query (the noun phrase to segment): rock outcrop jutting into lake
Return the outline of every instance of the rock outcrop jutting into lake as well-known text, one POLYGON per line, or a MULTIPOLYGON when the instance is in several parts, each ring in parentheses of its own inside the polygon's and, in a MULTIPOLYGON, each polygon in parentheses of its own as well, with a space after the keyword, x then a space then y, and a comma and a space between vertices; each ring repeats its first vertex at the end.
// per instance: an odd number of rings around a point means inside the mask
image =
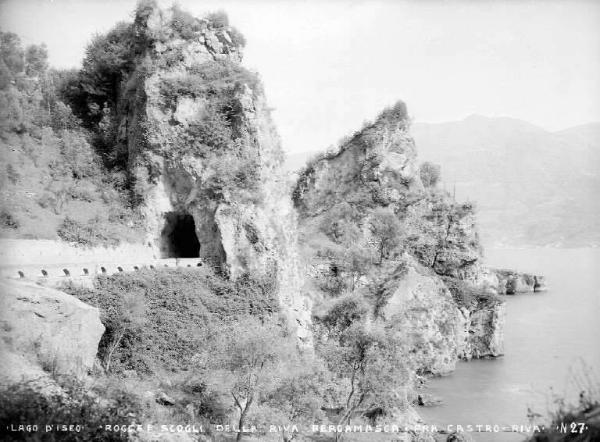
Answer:
POLYGON ((374 302, 374 316, 403 335, 417 373, 446 374, 453 370, 457 360, 503 355, 504 300, 497 295, 507 293, 507 280, 483 265, 473 205, 456 201, 446 192, 438 188, 434 179, 425 175, 417 163, 417 150, 409 131, 406 106, 400 102, 381 113, 375 121, 357 132, 335 152, 323 155, 310 162, 300 174, 294 193, 294 201, 299 213, 304 252, 308 259, 314 283, 323 298, 333 293, 339 296, 350 291, 374 302))

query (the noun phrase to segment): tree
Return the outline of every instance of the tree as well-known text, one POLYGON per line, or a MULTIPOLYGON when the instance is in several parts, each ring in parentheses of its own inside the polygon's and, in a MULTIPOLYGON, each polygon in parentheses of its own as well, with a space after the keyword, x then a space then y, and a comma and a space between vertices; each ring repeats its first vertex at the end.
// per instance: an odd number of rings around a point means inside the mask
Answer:
POLYGON ((354 292, 359 281, 362 277, 368 274, 374 260, 370 249, 363 244, 355 244, 348 247, 342 257, 342 271, 350 277, 350 288, 352 292, 354 292))
POLYGON ((121 82, 134 68, 135 47, 136 37, 132 26, 127 23, 119 23, 105 35, 96 35, 86 49, 86 55, 83 61, 83 66, 75 82, 69 84, 68 103, 83 121, 87 125, 92 127, 100 121, 104 115, 103 110, 106 104, 111 108, 116 105, 121 86, 121 82))
POLYGON ((370 230, 378 252, 379 258, 379 264, 381 264, 384 258, 389 258, 392 252, 400 243, 401 225, 397 217, 390 208, 377 208, 372 212, 370 219, 370 230))
POLYGON ((45 44, 40 45, 31 45, 27 47, 25 54, 25 67, 26 75, 31 77, 43 75, 46 71, 48 67, 48 52, 45 44))
POLYGON ((361 321, 367 317, 369 309, 362 296, 356 294, 352 294, 334 300, 332 304, 328 307, 327 312, 320 318, 320 322, 326 327, 330 336, 338 336, 354 324, 361 321))
MULTIPOLYGON (((297 436, 293 425, 310 425, 323 420, 325 416, 321 408, 323 400, 322 393, 329 381, 329 373, 315 361, 305 360, 300 360, 296 366, 286 366, 286 374, 278 387, 268 394, 264 403, 274 410, 278 410, 279 420, 283 441, 289 442, 297 436)), ((272 419, 270 424, 275 423, 272 419)))
POLYGON ((122 340, 127 333, 135 334, 136 329, 142 326, 145 321, 145 304, 143 298, 139 297, 134 294, 126 293, 122 299, 122 304, 113 317, 105 319, 108 323, 107 330, 110 338, 104 350, 103 359, 104 368, 107 372, 110 370, 111 360, 115 351, 120 345, 122 340))
POLYGON ((408 251, 419 260, 421 264, 432 268, 437 274, 457 277, 459 273, 479 259, 481 253, 479 239, 475 225, 475 206, 471 203, 456 203, 446 192, 436 191, 428 194, 427 199, 420 207, 409 212, 404 222, 404 227, 408 251))
MULTIPOLYGON (((403 361, 400 349, 400 345, 387 330, 365 322, 356 322, 343 331, 338 341, 330 340, 326 342, 321 350, 327 357, 328 368, 335 376, 335 381, 339 386, 337 395, 341 408, 337 424, 342 426, 349 424, 354 415, 376 409, 388 410, 406 405, 406 391, 405 386, 409 379, 409 372, 403 361)), ((341 440, 342 433, 337 432, 335 440, 341 440)))
POLYGON ((344 245, 355 244, 360 238, 363 235, 358 226, 360 215, 358 210, 354 207, 346 202, 341 202, 333 207, 324 214, 320 223, 320 229, 335 243, 344 245))
POLYGON ((436 186, 440 178, 441 170, 440 166, 434 163, 430 162, 425 162, 420 165, 419 172, 420 177, 423 184, 426 188, 430 188, 436 186))
MULTIPOLYGON (((290 344, 282 336, 282 329, 272 324, 264 324, 256 318, 248 317, 230 326, 226 333, 216 337, 212 345, 214 349, 207 357, 207 368, 214 370, 207 377, 220 381, 220 388, 225 388, 232 397, 234 406, 239 412, 237 442, 243 438, 243 432, 251 407, 258 401, 260 393, 264 393, 275 387, 280 377, 277 373, 283 359, 283 348, 290 348, 290 344)), ((214 387, 219 389, 219 384, 214 387)))
POLYGON ((19 37, 15 34, 10 32, 0 32, 0 59, 13 78, 17 74, 23 71, 24 67, 24 55, 19 37))

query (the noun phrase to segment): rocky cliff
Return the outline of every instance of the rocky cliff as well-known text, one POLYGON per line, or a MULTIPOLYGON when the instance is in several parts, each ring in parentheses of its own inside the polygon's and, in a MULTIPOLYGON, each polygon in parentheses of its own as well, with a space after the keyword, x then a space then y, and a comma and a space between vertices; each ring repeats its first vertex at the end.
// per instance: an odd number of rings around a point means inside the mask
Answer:
POLYGON ((545 276, 518 272, 512 270, 500 269, 490 269, 491 272, 494 277, 495 288, 499 294, 503 294, 512 295, 520 293, 535 292, 541 292, 547 290, 545 276))
POLYGON ((142 51, 135 58, 135 67, 124 81, 116 106, 118 142, 126 152, 129 176, 146 224, 147 242, 162 256, 198 256, 211 263, 224 274, 234 279, 246 273, 276 283, 280 299, 302 340, 309 340, 310 307, 301 295, 296 252, 296 219, 289 196, 285 192, 284 177, 281 170, 283 154, 258 78, 241 66, 243 40, 234 29, 216 20, 180 17, 177 8, 165 10, 152 7, 138 11, 133 28, 144 42, 142 51))
POLYGON ((385 110, 374 122, 356 133, 336 152, 327 154, 310 162, 300 175, 294 193, 295 206, 303 217, 313 216, 331 209, 342 202, 359 203, 363 201, 383 205, 408 203, 412 192, 423 188, 420 181, 415 178, 417 172, 416 147, 408 132, 408 122, 406 118, 406 105, 400 101, 393 107, 385 110))
POLYGON ((456 202, 448 193, 433 186, 422 184, 415 143, 410 135, 406 107, 401 102, 382 112, 374 122, 365 126, 340 146, 339 150, 313 159, 300 174, 294 193, 294 201, 299 213, 303 244, 303 255, 311 262, 319 261, 320 272, 313 273, 312 287, 316 287, 316 300, 354 291, 373 302, 375 317, 397 330, 399 339, 409 343, 408 353, 417 373, 446 374, 453 370, 457 360, 501 355, 503 351, 504 301, 497 296, 501 283, 494 272, 486 269, 482 263, 473 204, 456 202))
POLYGON ((381 319, 387 323, 392 324, 400 340, 404 341, 409 348, 414 365, 421 374, 445 375, 453 371, 458 358, 463 355, 462 344, 469 341, 469 326, 462 322, 463 312, 457 308, 450 293, 441 280, 414 261, 409 260, 410 264, 406 268, 403 275, 393 282, 393 291, 380 311, 381 319))

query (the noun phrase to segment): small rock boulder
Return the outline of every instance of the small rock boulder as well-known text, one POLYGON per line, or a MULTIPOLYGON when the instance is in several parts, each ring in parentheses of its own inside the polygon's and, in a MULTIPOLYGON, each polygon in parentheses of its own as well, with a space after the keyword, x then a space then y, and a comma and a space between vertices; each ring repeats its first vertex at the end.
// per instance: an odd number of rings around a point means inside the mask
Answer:
POLYGON ((0 279, 0 345, 2 353, 5 357, 0 365, 0 377, 3 381, 14 382, 36 378, 41 373, 63 374, 79 376, 86 374, 93 366, 96 356, 99 342, 104 332, 104 327, 101 322, 99 310, 61 291, 26 282, 0 279))
POLYGON ((156 397, 155 401, 159 404, 166 406, 171 406, 175 405, 175 400, 174 400, 165 393, 163 392, 159 392, 156 396, 156 397))
POLYGON ((422 393, 417 395, 417 405, 423 407, 431 407, 438 406, 443 404, 443 399, 426 393, 422 393))
POLYGON ((546 290, 545 279, 543 276, 524 273, 503 269, 492 269, 498 279, 498 285, 497 292, 500 294, 514 295, 519 293, 536 292, 546 290))
POLYGON ((545 277, 543 276, 536 275, 535 277, 534 275, 534 292, 539 292, 546 291, 547 289, 545 277))

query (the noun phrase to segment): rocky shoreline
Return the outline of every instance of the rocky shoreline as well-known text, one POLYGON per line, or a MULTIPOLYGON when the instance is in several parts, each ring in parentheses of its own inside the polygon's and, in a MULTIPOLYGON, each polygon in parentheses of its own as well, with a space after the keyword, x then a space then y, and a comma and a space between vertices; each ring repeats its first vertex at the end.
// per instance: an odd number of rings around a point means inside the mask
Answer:
MULTIPOLYGON (((63 292, 33 284, 23 272, 1 282, 3 305, 0 332, 5 357, 1 371, 9 384, 67 374, 83 378, 96 376, 103 347, 102 376, 111 377, 111 356, 120 350, 123 370, 115 376, 158 384, 163 372, 175 371, 186 355, 198 380, 174 393, 151 391, 152 407, 178 407, 193 418, 210 403, 219 419, 242 422, 253 401, 268 399, 233 381, 231 388, 246 396, 245 409, 232 391, 213 393, 225 368, 253 381, 267 362, 278 368, 289 361, 279 354, 265 354, 263 363, 240 361, 221 355, 225 365, 214 368, 208 346, 194 332, 201 327, 215 342, 237 326, 240 340, 252 329, 251 351, 273 350, 264 342, 279 342, 299 365, 280 376, 291 382, 311 381, 318 386, 306 394, 310 412, 339 426, 354 420, 377 424, 388 418, 411 425, 420 421, 415 405, 437 402, 419 395, 419 387, 427 377, 452 374, 458 361, 501 356, 504 352, 505 295, 546 290, 543 276, 486 268, 477 229, 475 204, 457 200, 439 184, 439 167, 419 162, 406 105, 400 100, 347 138, 337 148, 308 162, 290 193, 282 166, 284 154, 258 77, 241 66, 243 39, 221 15, 198 19, 174 7, 165 11, 150 3, 139 9, 134 22, 118 28, 131 38, 126 69, 119 68, 120 85, 110 92, 115 101, 101 110, 106 117, 96 130, 111 131, 112 155, 125 157, 122 166, 128 182, 127 197, 137 210, 145 239, 134 247, 144 256, 163 259, 192 258, 198 260, 176 269, 157 268, 157 261, 141 269, 137 263, 108 273, 105 266, 84 291, 65 287, 102 307, 95 308, 63 292), (300 380, 290 377, 310 363, 315 365, 300 380), (101 279, 106 291, 95 291, 101 279)), ((74 253, 67 247, 57 247, 88 275, 79 260, 90 253, 74 253)), ((47 244, 37 254, 51 261, 52 244, 47 244)), ((282 406, 273 392, 270 412, 279 413, 282 406)), ((292 403, 299 386, 292 383, 292 403)), ((176 384, 169 378, 161 386, 176 384)))

